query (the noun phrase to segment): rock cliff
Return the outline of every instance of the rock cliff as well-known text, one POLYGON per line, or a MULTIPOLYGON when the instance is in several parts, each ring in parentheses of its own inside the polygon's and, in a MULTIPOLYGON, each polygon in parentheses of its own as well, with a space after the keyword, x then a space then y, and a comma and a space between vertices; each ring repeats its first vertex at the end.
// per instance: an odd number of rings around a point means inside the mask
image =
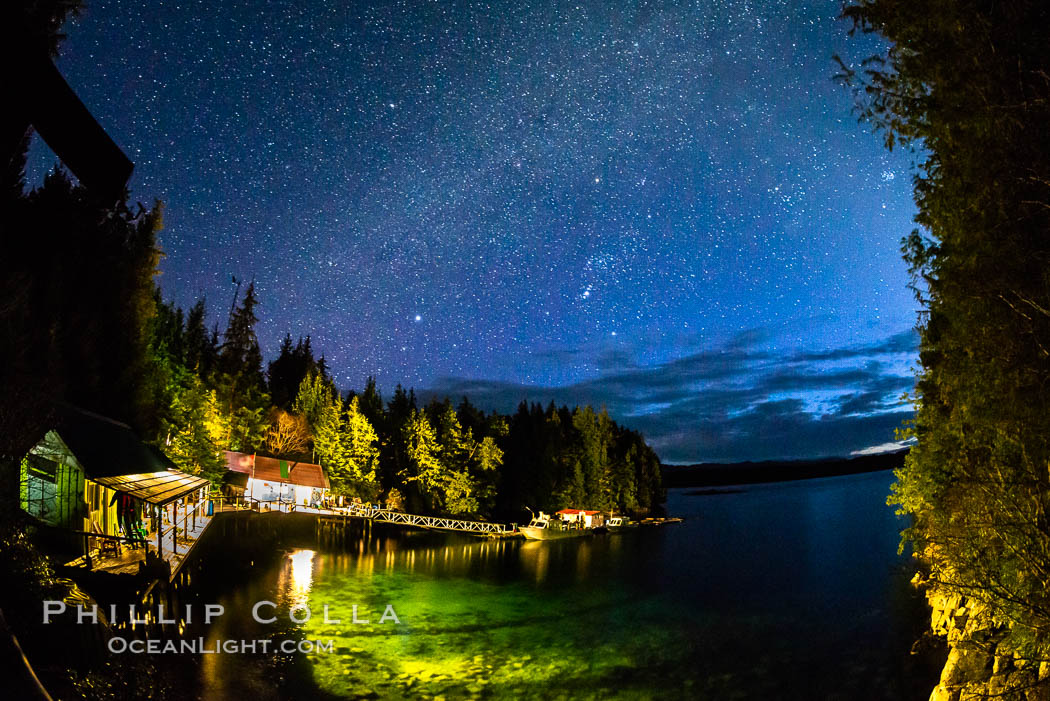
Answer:
POLYGON ((931 586, 925 594, 932 608, 931 629, 933 633, 946 638, 949 651, 938 685, 931 694, 930 701, 975 701, 979 699, 1001 699, 1005 701, 1050 701, 1050 661, 1037 659, 1030 653, 1017 649, 1008 623, 996 620, 987 607, 977 600, 943 592, 931 586))

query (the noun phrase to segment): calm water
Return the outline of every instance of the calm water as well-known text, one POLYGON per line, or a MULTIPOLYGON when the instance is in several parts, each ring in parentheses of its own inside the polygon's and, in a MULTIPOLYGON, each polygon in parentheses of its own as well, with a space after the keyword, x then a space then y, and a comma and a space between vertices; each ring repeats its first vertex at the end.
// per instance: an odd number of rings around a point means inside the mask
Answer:
POLYGON ((936 661, 908 654, 926 621, 922 600, 907 584, 912 568, 897 552, 899 521, 884 504, 892 474, 873 474, 750 487, 739 493, 696 496, 675 489, 668 496, 668 512, 688 519, 682 524, 558 542, 487 541, 429 532, 383 531, 345 553, 292 548, 267 566, 257 566, 235 591, 220 598, 228 613, 208 631, 212 639, 333 640, 333 653, 281 655, 203 655, 202 675, 207 698, 372 698, 624 699, 926 699, 936 680, 936 661), (263 598, 277 602, 278 623, 261 626, 250 619, 251 604, 263 598), (302 626, 288 621, 290 607, 306 603, 314 616, 302 626), (389 603, 402 624, 377 622, 389 603), (342 624, 325 624, 321 616, 324 604, 342 624), (353 605, 369 625, 351 624, 353 605))

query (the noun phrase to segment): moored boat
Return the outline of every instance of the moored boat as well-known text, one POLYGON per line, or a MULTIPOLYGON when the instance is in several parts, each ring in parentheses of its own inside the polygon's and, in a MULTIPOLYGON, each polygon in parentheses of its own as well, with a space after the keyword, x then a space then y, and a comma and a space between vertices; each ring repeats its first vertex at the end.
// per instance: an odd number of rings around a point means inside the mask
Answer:
POLYGON ((605 527, 607 531, 611 533, 620 532, 630 528, 637 527, 638 524, 630 521, 628 517, 624 516, 613 516, 605 522, 605 527))
POLYGON ((554 518, 540 511, 539 516, 533 518, 528 526, 519 527, 519 530, 526 539, 535 540, 550 540, 585 536, 593 534, 593 528, 586 527, 580 522, 566 522, 560 519, 554 518))

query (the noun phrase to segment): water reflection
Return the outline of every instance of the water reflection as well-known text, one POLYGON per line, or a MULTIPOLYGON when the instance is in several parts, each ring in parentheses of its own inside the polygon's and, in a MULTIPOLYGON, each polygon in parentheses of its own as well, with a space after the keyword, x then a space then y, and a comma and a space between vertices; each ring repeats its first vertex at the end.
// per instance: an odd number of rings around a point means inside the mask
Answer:
MULTIPOLYGON (((586 687, 602 698, 910 698, 933 684, 902 673, 908 658, 910 615, 922 628, 923 609, 907 609, 911 590, 894 576, 898 522, 884 503, 889 474, 766 488, 702 499, 671 494, 671 509, 690 518, 682 525, 547 542, 477 539, 457 534, 377 529, 340 552, 298 550, 285 557, 270 583, 259 580, 255 598, 267 598, 269 585, 318 612, 327 604, 341 625, 327 624, 320 615, 294 631, 299 638, 334 641, 334 654, 305 655, 299 696, 307 697, 313 685, 339 697, 420 698, 574 698, 586 687), (393 605, 401 624, 378 624, 387 605, 393 605), (350 623, 355 605, 369 626, 350 623)), ((210 678, 242 676, 235 660, 216 655, 210 678)), ((231 613, 251 609, 230 605, 231 613)))
POLYGON ((297 601, 304 600, 308 597, 313 579, 313 567, 315 552, 311 550, 297 550, 288 555, 291 565, 291 597, 297 601))
MULTIPOLYGON (((480 540, 451 534, 421 533, 378 534, 369 539, 365 539, 348 549, 327 554, 319 562, 339 573, 363 575, 414 572, 438 573, 443 576, 468 576, 488 570, 493 564, 502 562, 520 551, 531 552, 525 542, 496 539, 480 540)), ((521 560, 527 568, 532 568, 532 558, 527 555, 521 560)))
POLYGON ((549 544, 538 541, 530 541, 522 544, 520 548, 521 561, 524 569, 532 573, 532 580, 538 584, 542 583, 546 576, 549 562, 550 552, 549 544))
POLYGON ((659 557, 661 535, 655 532, 635 532, 598 535, 554 541, 529 541, 510 539, 481 539, 454 534, 400 531, 376 533, 355 543, 349 548, 319 556, 314 560, 315 578, 323 567, 327 574, 364 576, 418 573, 442 578, 523 579, 540 586, 568 583, 583 585, 594 579, 623 573, 629 581, 635 581, 633 558, 640 557, 639 549, 646 550, 648 558, 659 557))

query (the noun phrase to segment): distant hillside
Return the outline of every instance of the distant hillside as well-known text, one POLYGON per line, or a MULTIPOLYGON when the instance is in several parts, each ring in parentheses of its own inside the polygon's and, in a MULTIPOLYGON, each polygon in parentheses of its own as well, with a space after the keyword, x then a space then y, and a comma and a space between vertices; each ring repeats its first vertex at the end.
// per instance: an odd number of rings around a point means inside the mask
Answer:
POLYGON ((851 474, 892 469, 902 466, 908 449, 895 452, 846 458, 829 458, 805 460, 728 463, 704 463, 684 466, 676 465, 662 465, 663 486, 670 488, 718 486, 795 480, 851 474))

